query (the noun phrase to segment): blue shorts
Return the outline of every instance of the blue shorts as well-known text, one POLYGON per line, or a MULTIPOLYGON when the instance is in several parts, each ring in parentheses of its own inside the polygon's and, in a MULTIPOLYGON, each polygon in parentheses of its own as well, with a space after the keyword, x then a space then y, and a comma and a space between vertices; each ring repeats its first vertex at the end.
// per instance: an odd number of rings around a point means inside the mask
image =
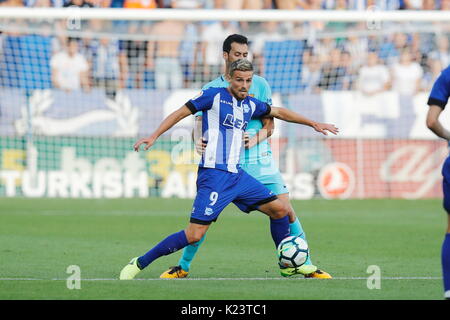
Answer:
POLYGON ((199 168, 197 179, 197 193, 191 214, 190 222, 205 225, 217 220, 218 216, 228 204, 232 202, 242 211, 248 213, 253 210, 255 210, 261 205, 276 200, 277 196, 257 180, 241 169, 237 173, 233 173, 221 170, 209 168, 199 168))
POLYGON ((450 213, 450 157, 448 157, 445 161, 442 168, 443 182, 443 191, 444 197, 443 202, 443 206, 449 215, 450 213))

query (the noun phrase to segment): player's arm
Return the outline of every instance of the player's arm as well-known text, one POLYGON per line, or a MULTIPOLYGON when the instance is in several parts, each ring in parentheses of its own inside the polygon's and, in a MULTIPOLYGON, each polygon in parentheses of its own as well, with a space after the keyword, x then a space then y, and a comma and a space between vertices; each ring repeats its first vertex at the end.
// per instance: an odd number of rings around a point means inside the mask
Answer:
MULTIPOLYGON (((263 126, 255 135, 250 138, 246 133, 244 142, 245 143, 245 147, 249 149, 258 144, 269 138, 273 134, 274 128, 274 121, 273 117, 265 117, 260 119, 262 122, 263 126)), ((261 95, 259 100, 264 101, 269 105, 272 105, 272 94, 270 86, 264 78, 260 78, 262 89, 261 95)))
POLYGON ((260 118, 261 122, 262 120, 263 126, 255 135, 250 138, 246 132, 245 136, 245 148, 249 149, 267 139, 273 134, 274 128, 274 119, 275 118, 271 117, 260 118))
POLYGON ((426 120, 426 124, 429 129, 439 137, 444 139, 448 141, 450 140, 450 132, 446 129, 443 126, 439 120, 440 115, 444 109, 442 107, 435 105, 430 105, 427 115, 426 120))
POLYGON ((202 155, 207 145, 203 138, 202 131, 202 116, 195 116, 195 118, 194 127, 192 132, 192 136, 196 151, 199 155, 202 155))
POLYGON ((140 144, 146 144, 144 150, 148 150, 155 142, 161 135, 171 128, 180 121, 193 113, 187 105, 183 105, 182 107, 172 113, 162 121, 158 128, 148 137, 139 139, 134 145, 134 150, 139 151, 140 144))
POLYGON ((443 126, 439 120, 439 117, 446 106, 448 102, 450 95, 450 68, 446 68, 436 80, 431 91, 427 104, 429 105, 429 109, 427 113, 426 122, 427 127, 435 134, 439 137, 444 139, 448 141, 450 140, 450 132, 446 129, 443 126))
POLYGON ((322 123, 316 122, 301 115, 295 112, 285 108, 273 107, 269 107, 270 111, 268 115, 284 121, 289 122, 310 126, 318 132, 323 133, 321 134, 328 135, 327 131, 336 134, 339 132, 339 129, 332 124, 322 123))

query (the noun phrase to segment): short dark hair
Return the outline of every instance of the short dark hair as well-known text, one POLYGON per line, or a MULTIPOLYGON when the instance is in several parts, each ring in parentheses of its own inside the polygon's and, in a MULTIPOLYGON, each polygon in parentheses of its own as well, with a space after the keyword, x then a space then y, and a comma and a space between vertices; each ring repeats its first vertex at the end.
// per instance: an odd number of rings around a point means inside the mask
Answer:
POLYGON ((245 36, 237 34, 232 34, 225 39, 223 43, 223 52, 225 52, 229 53, 231 49, 231 44, 235 42, 241 44, 249 45, 248 44, 248 40, 245 36))
POLYGON ((67 44, 70 44, 72 42, 76 42, 78 45, 79 39, 80 38, 74 37, 68 37, 67 40, 67 44))

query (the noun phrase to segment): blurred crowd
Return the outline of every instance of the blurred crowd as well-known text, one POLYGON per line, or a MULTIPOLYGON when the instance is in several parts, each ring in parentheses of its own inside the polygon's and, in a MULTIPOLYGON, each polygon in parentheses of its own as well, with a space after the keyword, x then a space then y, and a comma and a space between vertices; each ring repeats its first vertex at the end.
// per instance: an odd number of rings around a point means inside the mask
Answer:
MULTIPOLYGON (((317 93, 323 90, 358 90, 364 94, 371 95, 390 89, 405 95, 412 95, 421 91, 429 91, 431 86, 442 70, 450 64, 449 27, 438 23, 438 31, 429 29, 437 24, 414 24, 414 30, 408 32, 403 24, 381 25, 379 30, 370 30, 366 23, 320 22, 228 22, 224 21, 193 23, 170 21, 149 22, 145 21, 105 21, 91 20, 74 29, 75 33, 54 32, 54 24, 42 21, 35 25, 28 21, 24 26, 40 32, 20 31, 21 22, 8 23, 0 34, 0 87, 14 87, 30 89, 43 88, 56 88, 67 91, 80 90, 89 91, 93 88, 104 88, 107 96, 114 97, 117 90, 124 88, 165 89, 198 88, 223 73, 222 42, 229 34, 238 33, 246 35, 250 42, 248 58, 253 61, 257 72, 268 80, 274 92, 289 93, 317 93)), ((142 8, 145 3, 149 8, 164 7, 200 8, 209 5, 216 8, 287 8, 288 2, 295 9, 352 9, 369 5, 383 5, 385 9, 448 9, 450 1, 441 0, 367 1, 350 0, 314 1, 257 1, 253 0, 231 1, 215 1, 211 5, 208 1, 96 0, 72 0, 68 3, 58 3, 54 0, 29 0, 25 2, 9 0, 2 3, 32 6, 64 6, 111 7, 142 8)), ((66 22, 60 22, 60 30, 69 29, 66 22)))
POLYGON ((0 6, 48 7, 67 7, 72 6, 94 8, 137 8, 141 9, 168 8, 178 8, 191 9, 195 8, 214 9, 263 9, 306 10, 365 10, 372 7, 381 10, 446 10, 450 9, 450 0, 173 0, 69 0, 0 0, 0 6))

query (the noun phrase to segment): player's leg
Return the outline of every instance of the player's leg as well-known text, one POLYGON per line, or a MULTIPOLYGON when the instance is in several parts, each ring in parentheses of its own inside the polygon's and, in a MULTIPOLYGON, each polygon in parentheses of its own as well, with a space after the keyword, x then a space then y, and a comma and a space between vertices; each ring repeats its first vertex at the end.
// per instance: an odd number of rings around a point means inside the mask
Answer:
MULTIPOLYGON (((229 183, 226 173, 224 177, 210 176, 213 171, 207 170, 199 170, 199 174, 197 182, 197 186, 198 192, 193 207, 193 211, 191 216, 195 219, 202 219, 211 209, 211 212, 220 212, 232 200, 232 196, 223 188, 229 183)), ((206 231, 201 238, 185 247, 177 265, 171 267, 160 275, 160 278, 168 279, 175 278, 184 278, 188 276, 191 264, 201 245, 204 241, 206 236, 206 231)), ((202 224, 202 220, 194 220, 202 224)))
POLYGON ((269 216, 270 220, 270 231, 276 248, 279 244, 284 238, 289 237, 289 218, 287 214, 287 209, 284 204, 277 198, 269 202, 258 205, 257 209, 262 212, 269 216))
MULTIPOLYGON (((282 194, 277 194, 278 198, 283 202, 286 207, 288 211, 289 220, 290 226, 290 236, 297 236, 305 240, 306 242, 306 236, 302 226, 290 202, 289 195, 288 193, 284 193, 282 194)), ((304 264, 312 264, 310 260, 310 258, 308 258, 308 262, 304 264)))
POLYGON ((189 244, 198 241, 206 232, 208 225, 198 225, 190 223, 186 229, 172 234, 164 239, 142 256, 132 259, 128 265, 123 268, 120 274, 120 280, 132 280, 139 272, 145 268, 155 260, 162 256, 171 254, 183 248, 189 244))
MULTIPOLYGON (((271 157, 267 157, 254 163, 248 163, 242 168, 253 177, 261 182, 281 200, 285 205, 288 211, 290 236, 298 236, 306 241, 306 236, 299 219, 296 214, 290 202, 289 196, 289 192, 285 184, 277 166, 271 157)), ((283 276, 289 276, 297 274, 301 274, 307 277, 322 278, 332 278, 329 274, 319 269, 313 264, 309 255, 307 260, 304 265, 299 268, 284 268, 280 271, 283 276)))
POLYGON ((443 205, 448 215, 448 223, 446 232, 442 246, 441 251, 441 257, 443 276, 444 292, 444 296, 446 299, 450 299, 450 158, 447 158, 444 164, 442 169, 443 181, 443 192, 444 196, 443 205))
POLYGON ((277 196, 260 182, 243 170, 240 171, 241 177, 239 183, 236 187, 238 191, 238 196, 232 201, 238 208, 247 213, 253 210, 258 210, 266 214, 270 217, 270 229, 272 237, 276 247, 285 238, 289 236, 289 219, 287 215, 287 210, 283 203, 279 200, 277 196))
MULTIPOLYGON (((287 268, 279 270, 283 276, 291 276, 297 274, 301 274, 309 278, 331 279, 332 277, 330 274, 320 269, 312 263, 311 254, 309 254, 306 262, 301 267, 297 268, 287 268)), ((307 241, 306 235, 300 222, 290 202, 289 195, 287 192, 282 194, 278 194, 278 198, 282 201, 288 210, 288 213, 290 225, 290 236, 297 236, 307 241)))
POLYGON ((444 287, 444 296, 445 298, 450 300, 450 214, 448 214, 448 224, 444 240, 442 247, 442 252, 441 256, 442 262, 443 275, 444 287))

